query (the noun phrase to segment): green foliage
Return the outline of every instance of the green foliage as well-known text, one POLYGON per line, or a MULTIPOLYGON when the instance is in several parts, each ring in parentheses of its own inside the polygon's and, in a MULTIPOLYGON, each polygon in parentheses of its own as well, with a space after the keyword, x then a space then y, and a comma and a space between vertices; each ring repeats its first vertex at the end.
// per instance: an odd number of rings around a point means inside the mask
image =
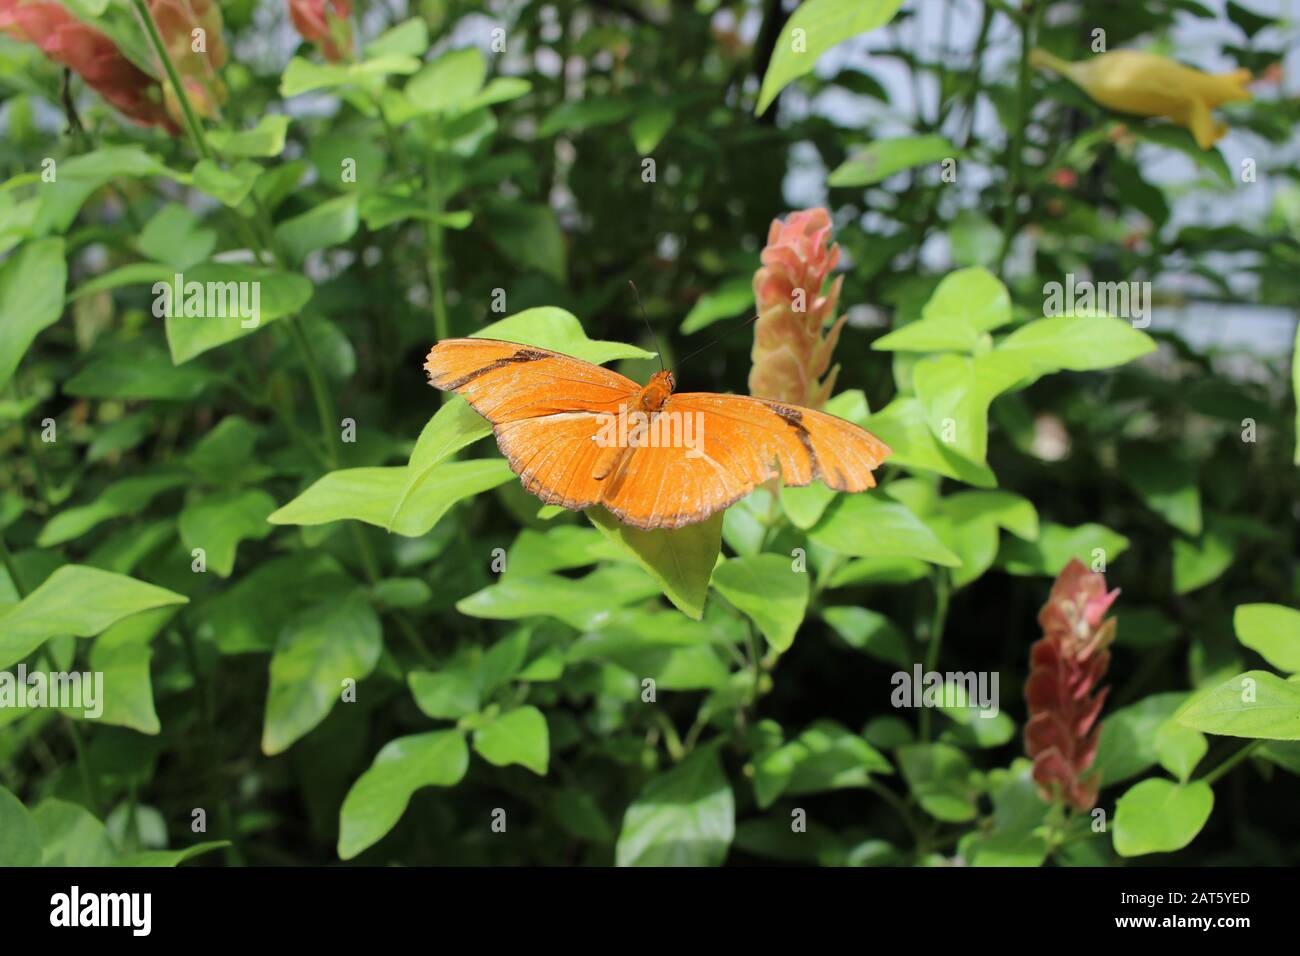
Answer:
MULTIPOLYGON (((294 36, 282 3, 225 5, 226 100, 178 133, 130 124, 94 89, 17 41, 0 51, 0 772, 0 865, 536 864, 1117 865, 1134 856, 1181 864, 1291 865, 1300 757, 1300 577, 1295 566, 1300 367, 1289 348, 1300 283, 1300 189, 1292 161, 1300 104, 1267 78, 1221 114, 1232 133, 1209 150, 1168 120, 1108 112, 1072 85, 1019 66, 1034 45, 1082 60, 1094 28, 1115 48, 1160 49, 1205 65, 1235 60, 1266 78, 1286 25, 1232 3, 1222 24, 1196 4, 976 3, 976 22, 930 37, 931 17, 895 0, 533 3, 377 5, 355 21, 357 49, 336 63, 294 36), (600 506, 575 515, 524 492, 485 421, 463 398, 428 389, 422 364, 435 340, 473 335, 554 350, 644 381, 663 364, 683 391, 746 392, 759 265, 780 271, 784 252, 763 250, 773 220, 812 202, 831 211, 839 264, 813 296, 838 291, 837 381, 825 410, 868 429, 892 449, 868 492, 766 484, 707 520, 671 531, 629 528, 600 506), (1096 758, 1097 808, 1085 813, 1039 785, 1024 754, 1025 676, 1051 579, 1076 558, 1120 589, 1096 758), (103 677, 98 714, 81 701, 22 702, 8 677, 18 670, 103 677), (936 673, 943 698, 914 709, 893 687, 922 670, 936 673), (1217 49, 1179 49, 1191 20, 1223 28, 1217 49), (970 694, 964 675, 997 678, 991 708, 970 694), (1108 302, 1061 299, 1075 285, 1118 290, 1108 302), (487 20, 508 32, 508 56, 481 35, 487 20)), ((143 68, 160 62, 138 19, 118 2, 68 3, 143 68)))

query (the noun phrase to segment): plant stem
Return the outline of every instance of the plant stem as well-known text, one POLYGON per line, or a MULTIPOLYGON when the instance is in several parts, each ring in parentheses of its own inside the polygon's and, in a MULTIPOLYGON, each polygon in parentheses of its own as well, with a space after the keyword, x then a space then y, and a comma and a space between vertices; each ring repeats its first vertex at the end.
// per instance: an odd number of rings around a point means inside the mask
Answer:
POLYGON ((1035 3, 1030 15, 1019 20, 1021 33, 1021 55, 1019 65, 1016 99, 1016 120, 1010 147, 1009 166, 1003 219, 1001 244, 998 258, 1000 275, 1004 274, 1006 260, 1017 219, 1016 207, 1023 169, 1023 154, 1031 72, 1030 54, 1033 47, 1035 33, 1041 15, 1042 3, 1035 3))
POLYGON ((1200 778, 1201 782, 1212 784, 1265 743, 1264 740, 1256 739, 1240 749, 1230 757, 1221 762, 1216 768, 1200 778))
POLYGON ((75 720, 71 718, 65 718, 66 726, 74 748, 77 764, 81 778, 83 793, 88 808, 95 817, 100 817, 98 793, 90 769, 83 738, 75 720))
POLYGON ((157 26, 144 0, 132 0, 134 7, 143 24, 156 53, 160 59, 175 92, 186 122, 187 130, 200 157, 204 159, 211 159, 211 153, 207 145, 201 126, 190 102, 175 66, 172 62, 157 26))

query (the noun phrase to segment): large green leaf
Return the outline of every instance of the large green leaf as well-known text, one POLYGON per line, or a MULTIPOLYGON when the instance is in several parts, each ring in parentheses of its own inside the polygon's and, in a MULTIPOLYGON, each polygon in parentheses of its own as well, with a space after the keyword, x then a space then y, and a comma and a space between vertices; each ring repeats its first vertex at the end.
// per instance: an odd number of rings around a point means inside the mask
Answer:
POLYGON ((66 276, 63 239, 49 238, 26 243, 0 265, 0 390, 6 386, 31 343, 42 330, 57 322, 63 311, 66 276))
POLYGON ((952 272, 941 281, 923 308, 920 319, 902 326, 874 342, 872 348, 879 350, 912 351, 974 351, 983 344, 989 344, 987 333, 1010 322, 1012 318, 1010 297, 1006 288, 994 275, 984 268, 972 267, 952 272))
POLYGON ((1195 537, 1202 531, 1201 500, 1194 469, 1191 464, 1179 457, 1175 449, 1148 443, 1128 443, 1121 446, 1119 456, 1119 472, 1138 494, 1146 505, 1183 533, 1195 537))
POLYGON ((889 774, 893 772, 888 760, 860 736, 831 720, 820 720, 808 727, 798 737, 755 758, 754 789, 760 808, 768 807, 780 796, 822 792, 835 789, 867 787, 872 774, 889 774))
POLYGON ((958 566, 961 562, 917 516, 900 503, 885 500, 876 493, 841 496, 809 534, 810 539, 819 545, 840 554, 861 557, 910 557, 945 566, 958 566))
POLYGON ((944 822, 961 823, 974 819, 977 813, 976 794, 971 778, 971 768, 968 758, 961 750, 946 744, 912 744, 899 748, 897 755, 901 772, 915 798, 925 812, 944 822))
POLYGON ((357 231, 359 218, 356 193, 349 193, 315 205, 310 210, 277 225, 275 232, 276 239, 294 262, 301 262, 310 252, 343 244, 357 231))
POLYGON ((429 786, 453 786, 462 779, 468 767, 469 753, 463 736, 458 731, 448 730, 411 735, 393 740, 382 749, 371 766, 353 785, 345 797, 340 813, 338 853, 345 860, 356 856, 386 835, 399 820, 416 790, 429 786))
POLYGON ((188 482, 188 476, 178 472, 172 472, 126 478, 112 484, 90 504, 68 508, 54 515, 41 531, 36 542, 39 547, 49 547, 77 539, 103 522, 118 517, 137 514, 145 509, 153 499, 167 491, 183 486, 188 482))
POLYGON ((718 565, 712 574, 712 586, 733 605, 751 619, 774 648, 781 652, 789 649, 806 612, 810 590, 807 573, 796 571, 790 558, 776 554, 758 554, 730 559, 718 565))
POLYGON ((51 797, 42 801, 33 811, 31 817, 40 835, 42 850, 41 865, 65 867, 95 867, 111 865, 117 856, 116 850, 103 823, 86 809, 78 804, 51 797))
POLYGON ((0 613, 0 669, 21 660, 51 637, 66 635, 91 638, 124 618, 156 607, 187 603, 187 597, 126 576, 79 565, 62 566, 22 601, 0 613))
POLYGON ((888 445, 892 451, 888 464, 935 473, 980 487, 989 488, 996 485, 996 480, 989 467, 971 461, 939 440, 927 421, 926 410, 915 396, 899 396, 867 420, 865 427, 888 445))
POLYGON ((345 680, 361 681, 373 671, 382 649, 380 620, 359 591, 306 608, 287 622, 281 632, 270 665, 270 683, 261 749, 270 756, 282 752, 324 720, 342 695, 345 680))
POLYGON ((508 341, 552 350, 596 364, 602 364, 618 359, 649 359, 655 357, 655 353, 618 342, 589 339, 577 318, 563 309, 552 307, 539 307, 526 310, 491 324, 475 332, 473 336, 508 341))
POLYGON ((57 168, 57 188, 41 190, 39 208, 32 224, 32 234, 38 236, 67 232, 81 207, 92 194, 111 180, 128 177, 135 178, 154 176, 178 177, 165 165, 138 146, 104 147, 60 161, 57 168))
POLYGON ((618 607, 645 599, 660 591, 656 583, 630 563, 604 567, 579 580, 552 574, 506 575, 500 581, 458 601, 455 608, 463 614, 488 619, 514 620, 537 616, 552 616, 582 630, 597 626, 607 620, 618 607))
POLYGON ((274 524, 317 525, 345 519, 360 520, 407 537, 421 537, 437 524, 451 507, 461 500, 498 486, 513 477, 508 465, 503 459, 482 459, 447 462, 428 472, 409 495, 407 489, 412 477, 407 467, 372 467, 337 470, 324 475, 294 499, 270 515, 267 520, 274 524))
POLYGON ((1101 525, 1092 523, 1071 527, 1048 522, 1043 526, 1037 541, 1027 541, 1014 538, 1004 539, 998 555, 998 564, 1011 574, 1055 576, 1075 557, 1091 568, 1099 558, 1109 565, 1129 547, 1129 539, 1101 525))
POLYGON ((166 334, 173 361, 177 366, 204 352, 254 333, 269 323, 298 312, 312 297, 312 282, 302 275, 237 264, 208 262, 186 271, 183 276, 185 289, 198 282, 204 290, 204 302, 200 315, 181 314, 181 302, 173 291, 171 313, 165 319, 166 334), (232 304, 231 297, 216 298, 216 290, 239 291, 242 295, 232 304), (256 317, 252 313, 254 292, 257 298, 256 317), (210 291, 214 308, 208 309, 210 291), (239 283, 233 289, 228 283, 239 283))
POLYGON ((1162 778, 1153 778, 1142 781, 1131 788, 1117 801, 1113 826, 1113 841, 1116 852, 1125 858, 1160 852, 1172 852, 1183 848, 1193 840, 1207 822, 1214 804, 1214 792, 1205 782, 1197 781, 1181 785, 1162 778))
POLYGON ((612 542, 623 548, 660 586, 663 592, 678 609, 695 620, 701 620, 710 579, 720 551, 723 513, 718 513, 702 522, 676 529, 646 530, 623 524, 603 508, 594 507, 585 511, 591 521, 612 542))
POLYGON ((447 52, 425 66, 407 81, 404 91, 406 97, 418 112, 455 112, 464 105, 482 88, 486 76, 487 64, 482 52, 476 46, 447 52))
POLYGON ((1155 351, 1156 343, 1145 333, 1135 328, 1127 321, 1106 316, 1077 316, 1067 315, 1034 321, 1018 328, 998 344, 994 354, 1033 377, 1061 370, 1086 371, 1113 367, 1124 364, 1142 355, 1155 351))
POLYGON ((1100 773, 1102 786, 1109 786, 1137 776, 1156 764, 1160 757, 1154 745, 1157 733, 1188 697, 1185 693, 1178 692, 1152 695, 1138 702, 1108 714, 1103 714, 1099 744, 1092 768, 1100 773))
POLYGON ((7 789, 0 785, 0 867, 26 867, 39 865, 42 857, 42 845, 39 831, 31 815, 21 802, 7 789))
POLYGON ((521 765, 541 776, 545 776, 548 768, 550 744, 546 718, 536 707, 523 706, 503 714, 476 730, 473 741, 474 750, 494 766, 521 765))
POLYGON ((653 777, 626 811, 615 849, 616 864, 620 866, 719 866, 724 861, 735 832, 735 801, 715 747, 707 747, 695 751, 674 767, 653 777))
POLYGON ((218 129, 208 131, 207 140, 217 151, 230 156, 268 158, 279 156, 284 148, 290 117, 282 114, 270 114, 262 117, 253 129, 232 131, 218 129))
POLYGON ((755 108, 756 115, 763 113, 784 87, 795 79, 812 71, 822 53, 841 42, 884 25, 892 19, 902 4, 902 0, 808 0, 796 9, 785 24, 773 50, 762 84, 755 108))
POLYGON ((228 577, 232 571, 239 542, 246 539, 263 540, 273 530, 267 519, 277 506, 270 495, 259 489, 230 489, 188 503, 179 515, 178 523, 181 539, 187 551, 204 548, 207 568, 221 577, 228 577))
POLYGON ((1290 673, 1300 673, 1300 611, 1277 604, 1248 604, 1238 606, 1234 612, 1234 630, 1239 641, 1244 645, 1258 652, 1274 667, 1290 673))
POLYGON ((828 175, 827 184, 832 187, 861 187, 878 183, 901 171, 918 166, 938 163, 947 158, 956 158, 959 150, 945 137, 936 134, 875 141, 861 151, 855 153, 828 175))
POLYGON ((1278 740, 1300 740, 1300 683, 1289 682, 1267 671, 1247 671, 1215 686, 1196 693, 1174 715, 1180 724, 1203 732, 1220 735, 1278 740))
POLYGON ((405 505, 440 463, 462 448, 491 433, 491 425, 459 395, 452 395, 422 429, 408 463, 405 483, 395 502, 387 524, 388 530, 392 529, 405 505))
POLYGON ((502 254, 518 266, 539 271, 559 284, 566 280, 567 258, 564 234, 549 205, 497 200, 483 209, 483 219, 490 237, 502 254))

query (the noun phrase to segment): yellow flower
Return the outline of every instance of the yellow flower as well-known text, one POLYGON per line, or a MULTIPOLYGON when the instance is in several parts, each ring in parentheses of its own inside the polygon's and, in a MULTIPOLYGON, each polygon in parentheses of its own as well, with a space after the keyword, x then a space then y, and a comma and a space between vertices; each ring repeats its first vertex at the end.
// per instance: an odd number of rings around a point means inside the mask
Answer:
POLYGON ((1227 131, 1226 125, 1213 119, 1210 110, 1224 103, 1251 98, 1244 85, 1251 81, 1251 71, 1242 69, 1222 74, 1208 74, 1158 55, 1134 50, 1118 50, 1077 62, 1065 61, 1041 49, 1034 49, 1029 57, 1032 65, 1059 73, 1074 82, 1099 104, 1120 112, 1166 118, 1190 130, 1199 146, 1204 149, 1212 147, 1227 131))

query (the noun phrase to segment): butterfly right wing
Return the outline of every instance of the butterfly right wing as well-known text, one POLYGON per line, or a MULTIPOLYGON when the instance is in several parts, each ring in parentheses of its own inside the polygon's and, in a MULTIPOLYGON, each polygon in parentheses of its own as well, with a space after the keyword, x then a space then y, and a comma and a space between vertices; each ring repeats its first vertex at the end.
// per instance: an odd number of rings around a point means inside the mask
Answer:
POLYGON ((465 338, 439 341, 431 350, 424 365, 433 387, 462 394, 474 408, 492 423, 498 446, 527 490, 547 503, 576 510, 599 502, 602 484, 593 477, 598 459, 605 450, 596 440, 604 416, 617 415, 620 406, 631 402, 640 388, 635 382, 609 369, 546 349, 493 339, 465 338))

